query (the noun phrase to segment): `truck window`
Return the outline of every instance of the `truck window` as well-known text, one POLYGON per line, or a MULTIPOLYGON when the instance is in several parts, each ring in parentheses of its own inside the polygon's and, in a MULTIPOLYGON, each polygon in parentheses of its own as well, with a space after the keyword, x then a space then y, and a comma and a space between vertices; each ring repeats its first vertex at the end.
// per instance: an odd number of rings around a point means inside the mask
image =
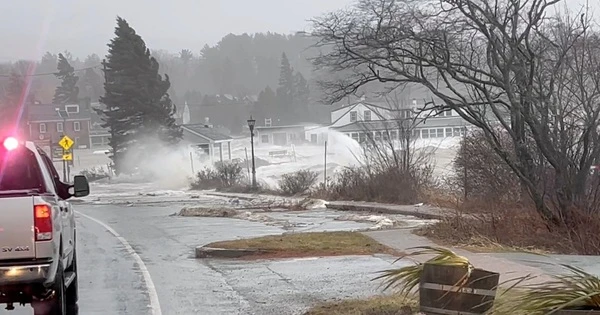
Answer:
POLYGON ((49 171, 50 172, 52 177, 53 177, 53 181, 58 182, 60 181, 60 177, 51 159, 41 150, 38 150, 41 152, 39 152, 41 156, 44 161, 46 167, 49 171))
POLYGON ((0 150, 0 191, 21 190, 36 190, 42 193, 45 193, 45 187, 42 175, 34 153, 26 148, 22 147, 12 151, 0 150))

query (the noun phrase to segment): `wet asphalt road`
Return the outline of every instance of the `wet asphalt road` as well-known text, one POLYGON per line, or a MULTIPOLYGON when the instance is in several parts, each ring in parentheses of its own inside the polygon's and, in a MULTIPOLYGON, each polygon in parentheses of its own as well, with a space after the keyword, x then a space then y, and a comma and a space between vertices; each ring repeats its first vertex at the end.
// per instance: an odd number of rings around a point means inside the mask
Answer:
MULTIPOLYGON (((378 285, 369 280, 375 276, 374 272, 389 268, 393 258, 388 256, 368 257, 346 257, 253 262, 206 260, 197 260, 192 257, 194 248, 214 241, 283 233, 283 229, 257 222, 222 218, 188 218, 169 216, 181 209, 182 205, 144 205, 140 206, 76 204, 78 228, 78 248, 80 275, 80 314, 109 314, 113 315, 130 314, 158 314, 152 310, 152 293, 156 294, 163 314, 255 314, 274 315, 299 314, 315 303, 330 299, 369 296, 380 292, 378 285), (91 217, 109 226, 125 240, 141 258, 156 289, 149 289, 143 273, 133 256, 117 237, 100 224, 86 216, 91 217)), ((31 314, 31 310, 28 306, 9 313, 14 315, 31 314)))

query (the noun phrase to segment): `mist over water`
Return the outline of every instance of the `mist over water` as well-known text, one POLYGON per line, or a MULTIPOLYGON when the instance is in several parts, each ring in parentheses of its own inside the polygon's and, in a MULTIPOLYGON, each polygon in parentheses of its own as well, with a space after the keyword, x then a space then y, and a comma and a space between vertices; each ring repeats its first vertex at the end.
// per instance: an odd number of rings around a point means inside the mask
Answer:
MULTIPOLYGON (((334 177, 336 172, 343 168, 363 165, 365 153, 358 142, 342 133, 327 128, 323 128, 327 141, 327 163, 325 167, 325 143, 306 143, 295 145, 280 146, 261 144, 255 139, 255 154, 257 179, 261 184, 274 189, 278 187, 278 182, 282 175, 300 170, 312 170, 319 174, 318 181, 323 182, 326 167, 328 177, 334 177), (286 155, 276 156, 268 154, 272 151, 287 151, 286 155)), ((143 151, 142 158, 135 154, 128 155, 125 159, 125 163, 131 163, 137 167, 136 175, 123 175, 113 178, 110 182, 117 183, 140 183, 151 184, 152 188, 162 190, 188 190, 191 181, 200 169, 213 167, 213 163, 219 161, 220 156, 217 152, 211 161, 206 155, 202 160, 187 144, 171 145, 161 144, 159 140, 149 138, 139 142, 143 147, 152 147, 143 151)), ((448 171, 458 143, 458 139, 419 139, 413 144, 415 148, 434 148, 433 161, 439 169, 438 175, 442 175, 448 171)), ((251 163, 250 137, 235 138, 231 144, 231 155, 232 159, 242 163, 244 176, 249 178, 251 163)), ((224 145, 223 159, 228 160, 227 146, 224 145)))

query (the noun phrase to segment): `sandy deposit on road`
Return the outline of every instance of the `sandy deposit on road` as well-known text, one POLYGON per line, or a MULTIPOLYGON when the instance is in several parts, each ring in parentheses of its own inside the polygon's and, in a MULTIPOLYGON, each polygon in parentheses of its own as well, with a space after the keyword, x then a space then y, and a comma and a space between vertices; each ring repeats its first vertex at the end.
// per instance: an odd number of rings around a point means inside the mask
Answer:
MULTIPOLYGON (((266 211, 262 210, 254 211, 224 207, 189 206, 183 208, 180 212, 173 215, 188 217, 224 217, 262 223, 272 226, 280 226, 284 229, 290 229, 302 225, 301 223, 293 223, 289 220, 274 218, 267 213, 279 213, 284 212, 292 214, 295 212, 283 209, 277 211, 270 210, 266 211)), ((360 230, 366 230, 370 231, 394 228, 411 227, 427 223, 422 220, 413 220, 409 217, 402 216, 400 217, 379 215, 350 213, 334 211, 331 211, 332 215, 334 221, 347 221, 373 224, 367 228, 360 230)))

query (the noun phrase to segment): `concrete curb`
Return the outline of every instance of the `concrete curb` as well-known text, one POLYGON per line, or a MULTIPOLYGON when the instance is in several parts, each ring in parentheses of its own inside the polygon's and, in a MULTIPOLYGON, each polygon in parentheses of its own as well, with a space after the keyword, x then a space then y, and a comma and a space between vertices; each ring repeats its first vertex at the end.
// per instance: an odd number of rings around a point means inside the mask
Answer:
POLYGON ((422 210, 417 207, 380 204, 367 204, 336 202, 328 202, 325 207, 333 210, 346 211, 369 212, 377 213, 396 214, 412 216, 424 219, 436 219, 438 220, 450 216, 450 213, 445 213, 440 210, 437 214, 433 211, 422 210))
POLYGON ((195 248, 195 257, 198 258, 228 258, 226 259, 237 258, 264 253, 267 251, 255 249, 232 249, 216 248, 200 246, 195 248))

